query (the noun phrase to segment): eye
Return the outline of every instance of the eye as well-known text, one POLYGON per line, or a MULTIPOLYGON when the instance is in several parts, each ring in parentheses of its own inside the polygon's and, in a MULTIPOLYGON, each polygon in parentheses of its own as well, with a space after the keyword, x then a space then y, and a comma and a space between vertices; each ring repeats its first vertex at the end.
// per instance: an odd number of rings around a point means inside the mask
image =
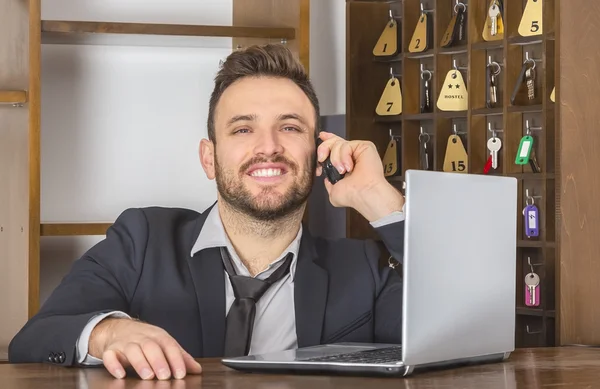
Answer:
POLYGON ((250 132, 250 129, 248 128, 241 128, 239 129, 235 131, 234 130, 234 134, 241 133, 246 133, 250 132))
POLYGON ((285 129, 283 130, 288 131, 297 131, 295 132, 301 131, 298 128, 290 126, 288 126, 283 128, 285 129))

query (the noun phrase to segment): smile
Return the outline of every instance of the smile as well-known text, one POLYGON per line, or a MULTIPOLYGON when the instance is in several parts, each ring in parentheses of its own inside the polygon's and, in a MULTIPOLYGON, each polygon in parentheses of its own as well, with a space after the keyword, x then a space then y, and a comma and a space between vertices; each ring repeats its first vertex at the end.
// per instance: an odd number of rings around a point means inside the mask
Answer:
POLYGON ((279 176, 283 174, 282 170, 280 169, 275 168, 275 169, 270 168, 268 169, 257 169, 253 171, 249 174, 253 177, 268 177, 279 176))

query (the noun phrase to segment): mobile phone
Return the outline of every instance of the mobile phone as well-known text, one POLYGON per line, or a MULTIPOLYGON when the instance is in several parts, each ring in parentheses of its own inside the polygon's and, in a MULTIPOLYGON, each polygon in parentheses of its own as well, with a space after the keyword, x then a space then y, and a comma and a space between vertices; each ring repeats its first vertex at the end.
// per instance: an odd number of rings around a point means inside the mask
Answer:
MULTIPOLYGON (((324 174, 332 185, 336 183, 343 178, 344 178, 345 174, 341 174, 332 164, 329 155, 323 162, 319 162, 322 167, 324 174)), ((319 138, 317 138, 317 149, 323 141, 319 138)))

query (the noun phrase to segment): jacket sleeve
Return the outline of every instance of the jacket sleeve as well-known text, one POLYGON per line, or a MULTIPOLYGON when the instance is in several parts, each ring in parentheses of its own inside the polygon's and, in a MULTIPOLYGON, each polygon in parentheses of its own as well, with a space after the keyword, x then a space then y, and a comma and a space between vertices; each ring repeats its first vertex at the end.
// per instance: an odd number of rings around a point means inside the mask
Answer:
MULTIPOLYGON (((378 267, 372 271, 377 274, 376 281, 377 286, 374 319, 374 334, 375 342, 384 343, 401 344, 402 338, 402 310, 403 286, 401 277, 396 271, 388 266, 378 267)), ((393 258, 402 264, 404 241, 404 221, 400 221, 375 228, 393 258)), ((377 244, 372 241, 367 241, 365 250, 368 257, 372 258, 371 263, 378 264, 381 252, 377 244)))
POLYGON ((9 363, 31 363, 50 362, 60 365, 71 366, 77 364, 76 345, 78 339, 89 320, 99 314, 115 311, 128 312, 130 302, 139 280, 145 254, 148 231, 147 219, 141 209, 128 209, 122 213, 107 231, 106 238, 91 248, 80 258, 76 260, 68 273, 52 293, 36 315, 32 317, 14 337, 9 346, 9 363))

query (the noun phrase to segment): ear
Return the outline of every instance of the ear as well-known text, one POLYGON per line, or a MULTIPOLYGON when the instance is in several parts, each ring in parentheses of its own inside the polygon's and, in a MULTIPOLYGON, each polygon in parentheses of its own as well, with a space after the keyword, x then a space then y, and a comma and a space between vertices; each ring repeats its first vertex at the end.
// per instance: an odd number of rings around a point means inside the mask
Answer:
POLYGON ((206 175, 212 181, 215 177, 215 161, 214 144, 210 140, 206 139, 202 139, 199 146, 199 152, 200 160, 206 175))

